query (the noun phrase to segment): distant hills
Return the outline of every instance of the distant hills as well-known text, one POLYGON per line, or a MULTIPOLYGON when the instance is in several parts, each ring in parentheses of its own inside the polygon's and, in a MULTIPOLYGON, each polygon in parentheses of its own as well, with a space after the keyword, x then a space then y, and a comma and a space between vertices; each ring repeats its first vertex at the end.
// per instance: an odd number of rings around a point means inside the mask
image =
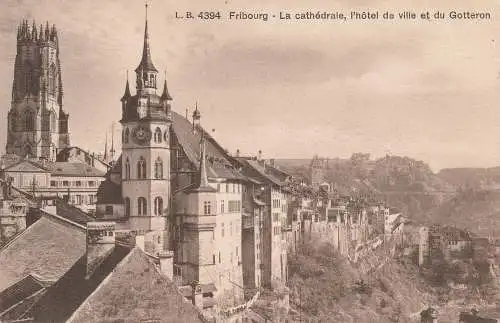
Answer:
MULTIPOLYGON (((329 167, 325 172, 325 181, 333 184, 337 191, 345 194, 356 195, 372 195, 394 207, 399 208, 417 222, 430 223, 453 224, 483 234, 488 234, 496 229, 500 230, 500 167, 486 168, 455 168, 443 169, 437 173, 432 172, 428 164, 408 157, 394 156, 388 156, 373 160, 368 154, 355 153, 348 159, 329 159, 329 167)), ((304 178, 310 181, 310 160, 302 159, 276 159, 276 164, 291 173, 304 178)))

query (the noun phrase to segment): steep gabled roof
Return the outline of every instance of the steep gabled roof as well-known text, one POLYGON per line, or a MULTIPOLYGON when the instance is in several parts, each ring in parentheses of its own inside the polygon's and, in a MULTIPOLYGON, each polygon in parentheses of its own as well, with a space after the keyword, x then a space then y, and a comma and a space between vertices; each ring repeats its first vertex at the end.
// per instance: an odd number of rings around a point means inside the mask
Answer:
POLYGON ((243 158, 238 158, 238 160, 242 165, 246 166, 244 168, 248 176, 256 178, 258 180, 267 182, 277 186, 285 186, 286 182, 274 174, 274 173, 270 167, 267 168, 256 160, 243 158))
POLYGON ((85 252, 85 228, 73 222, 60 217, 42 212, 41 218, 29 227, 22 233, 12 240, 0 250, 0 292, 24 278, 31 273, 45 280, 57 281, 85 252))
POLYGON ((208 178, 217 178, 236 179, 240 180, 244 178, 234 166, 230 157, 218 143, 204 130, 200 126, 193 132, 193 126, 186 118, 175 112, 172 112, 172 117, 173 121, 172 126, 173 131, 179 143, 187 157, 195 169, 199 172, 200 159, 201 155, 200 144, 202 131, 203 131, 206 139, 206 151, 207 161, 206 165, 208 178))
POLYGON ((135 247, 114 269, 113 271, 73 314, 67 322, 138 322, 149 320, 156 322, 203 322, 194 306, 186 301, 172 281, 159 272, 152 260, 139 248, 135 247))

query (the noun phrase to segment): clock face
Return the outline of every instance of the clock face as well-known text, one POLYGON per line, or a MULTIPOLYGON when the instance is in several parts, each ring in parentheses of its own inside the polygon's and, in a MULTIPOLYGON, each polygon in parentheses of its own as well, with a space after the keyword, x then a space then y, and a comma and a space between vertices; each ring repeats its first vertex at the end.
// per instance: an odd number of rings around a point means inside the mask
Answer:
POLYGON ((148 127, 143 125, 140 125, 133 129, 133 137, 137 143, 142 145, 147 143, 150 141, 151 137, 151 132, 148 127))

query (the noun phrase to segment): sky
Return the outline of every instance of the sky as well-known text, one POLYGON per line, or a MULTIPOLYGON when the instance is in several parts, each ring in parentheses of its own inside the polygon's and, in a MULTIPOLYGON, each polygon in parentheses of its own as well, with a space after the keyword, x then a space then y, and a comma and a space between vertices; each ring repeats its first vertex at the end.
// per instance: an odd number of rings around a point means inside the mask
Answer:
MULTIPOLYGON (((377 158, 386 154, 409 156, 429 163, 433 170, 451 167, 487 167, 500 165, 500 41, 500 15, 494 0, 470 1, 459 0, 419 1, 417 5, 409 1, 360 0, 324 1, 248 1, 216 0, 204 1, 150 0, 148 16, 152 57, 162 83, 166 72, 173 110, 191 115, 196 101, 202 114, 201 123, 232 154, 238 149, 245 155, 255 155, 261 149, 265 158, 310 158, 315 154, 331 157, 347 157, 356 152, 366 152, 377 158), (493 19, 480 21, 425 20, 405 21, 399 20, 293 21, 231 21, 226 18, 229 11, 277 14, 281 12, 294 12, 313 11, 388 11, 396 13, 407 10, 416 12, 462 10, 489 12, 493 19), (222 20, 177 19, 175 15, 190 11, 195 14, 209 10, 220 11, 222 20)), ((64 109, 70 113, 71 144, 93 151, 102 151, 107 131, 109 138, 114 123, 115 146, 120 147, 121 99, 128 69, 131 85, 135 85, 134 70, 140 61, 144 29, 144 0, 78 0, 1 0, 0 8, 0 153, 4 150, 6 139, 6 118, 10 105, 16 45, 17 26, 22 19, 36 20, 37 24, 47 20, 58 28, 64 93, 64 109)))

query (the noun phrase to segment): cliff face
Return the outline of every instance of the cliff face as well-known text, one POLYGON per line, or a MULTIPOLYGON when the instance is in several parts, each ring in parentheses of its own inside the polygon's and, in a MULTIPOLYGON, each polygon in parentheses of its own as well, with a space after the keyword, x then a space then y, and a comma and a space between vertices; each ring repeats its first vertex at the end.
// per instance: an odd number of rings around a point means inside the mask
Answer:
POLYGON ((423 280, 419 276, 417 268, 407 262, 391 259, 384 261, 384 265, 367 275, 361 273, 359 269, 344 258, 336 255, 328 244, 313 246, 305 246, 301 253, 290 258, 290 302, 294 320, 300 317, 304 320, 327 322, 418 322, 420 310, 437 301, 432 288, 423 280))

